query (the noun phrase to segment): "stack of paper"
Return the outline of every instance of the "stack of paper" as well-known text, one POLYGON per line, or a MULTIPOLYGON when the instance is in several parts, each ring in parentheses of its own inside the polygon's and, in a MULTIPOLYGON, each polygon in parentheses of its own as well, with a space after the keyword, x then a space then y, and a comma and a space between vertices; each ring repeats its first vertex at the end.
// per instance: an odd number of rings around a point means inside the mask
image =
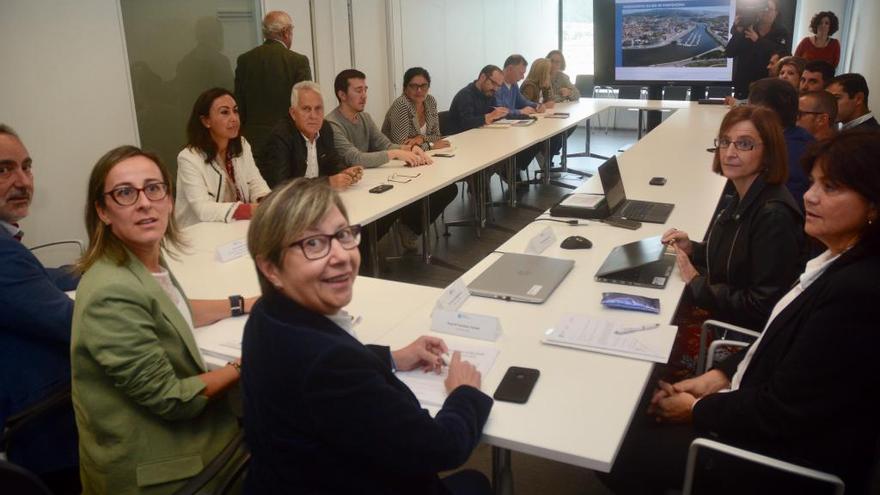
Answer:
MULTIPOLYGON (((444 382, 448 375, 448 368, 444 367, 441 373, 425 372, 420 369, 404 372, 397 372, 396 376, 407 385, 418 399, 423 407, 430 406, 441 407, 447 396, 444 382)), ((493 348, 478 348, 474 347, 468 348, 461 346, 455 349, 450 349, 450 355, 456 351, 460 352, 462 361, 467 361, 474 365, 484 378, 489 373, 498 355, 499 351, 493 348)))
POLYGON ((194 333, 197 345, 204 357, 212 357, 224 361, 232 361, 241 357, 241 344, 244 326, 248 317, 244 315, 239 317, 225 318, 213 324, 195 329, 194 333))
POLYGON ((543 342, 549 344, 661 363, 667 363, 677 330, 675 326, 663 325, 647 330, 620 334, 616 332, 642 325, 640 324, 628 324, 622 321, 600 319, 585 315, 565 314, 553 329, 547 331, 543 342))

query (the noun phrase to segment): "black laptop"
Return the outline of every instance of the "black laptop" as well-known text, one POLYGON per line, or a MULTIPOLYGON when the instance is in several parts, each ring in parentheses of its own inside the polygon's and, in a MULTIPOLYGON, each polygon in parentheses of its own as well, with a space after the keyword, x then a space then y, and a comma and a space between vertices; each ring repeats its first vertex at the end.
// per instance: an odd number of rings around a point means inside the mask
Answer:
POLYGON ((638 241, 615 247, 595 275, 596 281, 661 289, 665 287, 671 273, 676 260, 675 254, 667 253, 666 246, 661 243, 661 236, 656 236, 638 241))
POLYGON ((616 157, 612 157, 599 167, 598 171, 605 194, 606 202, 610 212, 610 219, 619 218, 643 222, 664 224, 674 208, 674 204, 632 200, 627 199, 618 164, 616 157))

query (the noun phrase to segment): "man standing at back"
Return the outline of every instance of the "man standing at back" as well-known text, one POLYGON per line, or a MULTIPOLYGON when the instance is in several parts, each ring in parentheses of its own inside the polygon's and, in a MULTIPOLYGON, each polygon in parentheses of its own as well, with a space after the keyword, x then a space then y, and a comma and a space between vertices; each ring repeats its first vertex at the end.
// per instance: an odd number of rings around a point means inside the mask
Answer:
POLYGON ((308 57, 290 50, 293 37, 293 25, 291 17, 283 11, 272 11, 265 15, 262 26, 265 43, 239 56, 235 73, 235 94, 243 127, 242 132, 251 145, 256 163, 261 164, 264 146, 272 129, 278 121, 287 117, 292 86, 298 82, 312 79, 308 57))

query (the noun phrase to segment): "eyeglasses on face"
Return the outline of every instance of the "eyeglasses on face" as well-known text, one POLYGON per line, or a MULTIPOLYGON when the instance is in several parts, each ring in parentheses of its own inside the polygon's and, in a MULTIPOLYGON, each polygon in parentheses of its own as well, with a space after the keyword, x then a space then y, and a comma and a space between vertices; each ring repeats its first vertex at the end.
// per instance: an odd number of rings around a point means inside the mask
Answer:
POLYGON ((414 83, 410 83, 406 86, 412 91, 426 91, 429 89, 430 85, 429 83, 418 84, 414 83))
POLYGON ((727 150, 732 143, 737 151, 750 151, 762 143, 754 141, 750 139, 741 139, 734 141, 732 141, 726 138, 715 138, 714 143, 715 147, 720 150, 727 150))
POLYGON ((343 248, 347 250, 353 249, 359 245, 361 238, 362 225, 351 225, 337 231, 333 234, 319 234, 303 238, 290 244, 289 247, 299 246, 306 259, 311 260, 317 260, 326 257, 330 251, 332 240, 336 239, 343 248))
POLYGON ((158 201, 164 199, 168 193, 168 185, 163 182, 153 182, 145 185, 143 188, 138 188, 128 185, 115 188, 110 191, 104 193, 105 196, 109 195, 119 206, 129 206, 135 204, 138 200, 141 191, 150 201, 158 201))

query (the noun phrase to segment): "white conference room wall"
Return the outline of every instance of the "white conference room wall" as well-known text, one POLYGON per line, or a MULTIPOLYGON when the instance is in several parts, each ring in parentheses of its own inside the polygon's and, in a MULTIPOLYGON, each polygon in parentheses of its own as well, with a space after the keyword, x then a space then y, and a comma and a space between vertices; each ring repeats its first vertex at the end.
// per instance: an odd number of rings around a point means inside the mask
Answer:
POLYGON ((86 239, 83 216, 88 175, 93 165, 103 153, 119 144, 138 144, 135 116, 117 0, 4 0, 0 6, 0 56, 4 73, 0 80, 0 120, 14 127, 19 133, 34 160, 35 194, 30 216, 22 222, 27 246, 64 238, 86 239))
POLYGON ((877 28, 880 18, 880 3, 876 0, 854 0, 853 5, 852 23, 850 27, 850 35, 855 41, 847 54, 849 71, 862 74, 867 80, 869 90, 869 108, 877 115, 880 108, 880 65, 877 53, 877 48, 880 44, 880 33, 877 28))

